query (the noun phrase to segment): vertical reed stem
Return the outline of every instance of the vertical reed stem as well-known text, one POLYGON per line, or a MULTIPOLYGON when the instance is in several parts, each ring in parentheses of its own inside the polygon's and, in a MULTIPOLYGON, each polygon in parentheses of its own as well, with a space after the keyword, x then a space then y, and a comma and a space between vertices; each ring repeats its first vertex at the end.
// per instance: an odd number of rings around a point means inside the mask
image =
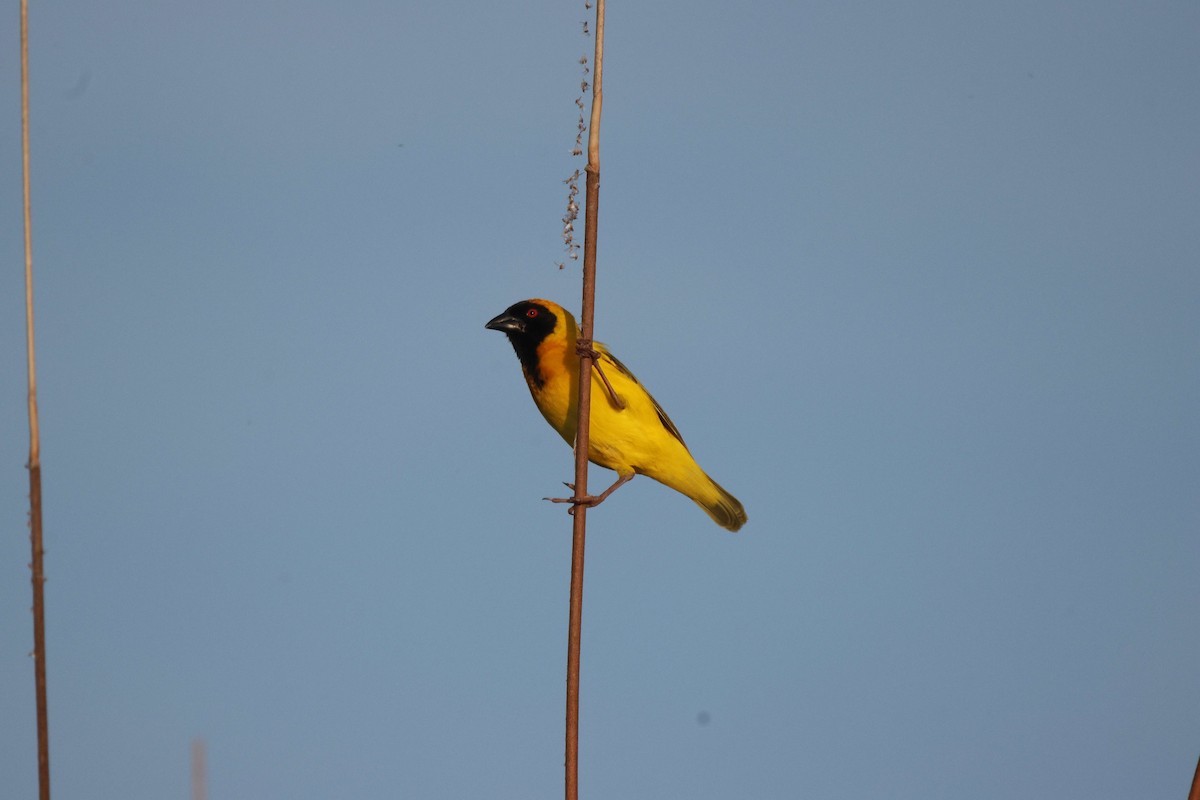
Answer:
POLYGON ((26 326, 30 444, 28 464, 30 487, 31 578, 33 594, 35 689, 36 693, 39 793, 40 800, 50 800, 48 724, 45 654, 44 591, 40 449, 37 402, 33 312, 30 166, 28 33, 28 0, 20 0, 20 50, 21 72, 23 192, 26 326))
POLYGON ((191 748, 191 794, 192 800, 207 800, 206 746, 204 740, 197 738, 192 741, 191 748))
MULTIPOLYGON (((588 343, 586 350, 590 350, 593 335, 598 205, 600 176, 599 139, 602 96, 602 78, 604 27, 604 0, 596 0, 595 50, 593 62, 592 105, 588 136, 588 161, 586 169, 584 258, 580 337, 588 343)), ((578 744, 581 622, 587 505, 573 505, 573 536, 568 645, 566 722, 565 797, 569 800, 578 799, 578 744)), ((578 395, 578 418, 575 448, 575 498, 587 496, 588 451, 590 419, 592 358, 589 354, 581 353, 578 395)))

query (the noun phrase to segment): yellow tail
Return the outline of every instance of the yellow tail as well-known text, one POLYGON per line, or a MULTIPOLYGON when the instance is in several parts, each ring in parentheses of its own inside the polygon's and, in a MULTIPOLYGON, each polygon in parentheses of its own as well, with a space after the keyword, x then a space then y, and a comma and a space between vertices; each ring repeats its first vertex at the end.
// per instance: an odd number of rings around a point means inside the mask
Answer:
POLYGON ((711 490, 704 499, 692 497, 718 525, 733 532, 738 531, 747 521, 748 517, 741 503, 732 495, 710 478, 711 490))

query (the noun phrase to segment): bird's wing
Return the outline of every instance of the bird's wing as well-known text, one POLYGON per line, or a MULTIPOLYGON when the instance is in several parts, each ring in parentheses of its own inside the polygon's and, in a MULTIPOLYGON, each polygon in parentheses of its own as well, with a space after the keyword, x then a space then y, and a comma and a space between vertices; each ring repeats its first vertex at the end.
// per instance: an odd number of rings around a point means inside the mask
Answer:
POLYGON ((630 370, 603 346, 597 343, 601 356, 601 360, 612 365, 615 369, 636 385, 637 385, 650 401, 660 422, 666 430, 686 448, 688 448, 680 432, 664 410, 648 391, 644 388, 630 370))

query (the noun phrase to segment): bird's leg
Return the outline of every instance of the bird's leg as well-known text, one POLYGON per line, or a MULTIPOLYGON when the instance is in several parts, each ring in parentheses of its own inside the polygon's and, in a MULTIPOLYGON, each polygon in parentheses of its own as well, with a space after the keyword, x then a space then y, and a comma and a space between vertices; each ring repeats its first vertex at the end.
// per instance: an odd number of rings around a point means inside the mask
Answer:
MULTIPOLYGON (((569 511, 572 515, 576 506, 582 506, 595 507, 601 503, 618 488, 634 478, 636 473, 632 473, 626 476, 622 476, 607 489, 598 496, 587 495, 579 497, 563 498, 542 498, 554 503, 569 503, 573 506, 569 511)), ((563 484, 575 491, 575 486, 569 483, 563 484)))
POLYGON ((599 374, 614 405, 620 410, 625 410, 627 403, 615 391, 606 376, 600 362, 601 358, 601 353, 593 348, 591 340, 580 338, 577 342, 576 352, 579 356, 588 356, 592 359, 593 367, 599 374))

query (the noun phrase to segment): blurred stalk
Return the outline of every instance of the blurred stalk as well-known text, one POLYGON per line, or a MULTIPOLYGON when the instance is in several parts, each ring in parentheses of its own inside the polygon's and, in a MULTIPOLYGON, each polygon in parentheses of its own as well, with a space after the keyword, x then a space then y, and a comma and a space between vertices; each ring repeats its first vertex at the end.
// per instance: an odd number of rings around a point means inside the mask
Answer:
POLYGON ((192 800, 207 800, 206 775, 206 747, 203 739, 197 738, 191 742, 191 794, 192 800))
POLYGON ((38 754, 39 799, 50 800, 48 724, 45 656, 44 590, 40 450, 37 402, 33 312, 30 168, 28 31, 28 0, 20 0, 20 40, 22 124, 23 208, 25 267, 25 292, 30 445, 28 463, 30 490, 31 579, 33 592, 34 648, 38 754))
MULTIPOLYGON (((585 227, 582 300, 580 335, 581 339, 577 429, 575 445, 575 498, 586 498, 590 420, 592 357, 599 183, 600 178, 599 142, 602 95, 602 78, 604 31, 604 0, 596 0, 595 49, 593 62, 592 103, 588 135, 585 198, 585 227)), ((567 674, 565 796, 568 800, 578 800, 578 742, 581 626, 587 505, 577 504, 573 506, 573 536, 570 595, 567 674)))

